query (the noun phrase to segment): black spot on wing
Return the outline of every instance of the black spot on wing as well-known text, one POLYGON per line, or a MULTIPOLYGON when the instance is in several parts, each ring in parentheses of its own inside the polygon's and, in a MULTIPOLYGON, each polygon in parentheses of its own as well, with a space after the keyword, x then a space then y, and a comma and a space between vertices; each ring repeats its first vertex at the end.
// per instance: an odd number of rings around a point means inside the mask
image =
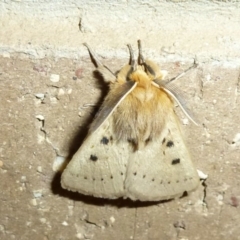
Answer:
POLYGON ((169 147, 173 147, 174 146, 174 142, 170 140, 170 141, 167 142, 166 146, 169 147))
POLYGON ((101 140, 100 143, 106 145, 109 143, 109 139, 108 138, 104 136, 101 140))
POLYGON ((145 142, 146 145, 151 141, 153 140, 149 137, 149 138, 146 139, 145 142))
POLYGON ((98 159, 99 158, 95 155, 91 154, 89 159, 93 161, 97 161, 98 159))
POLYGON ((180 163, 180 159, 178 158, 172 160, 172 165, 179 164, 180 163))
POLYGON ((138 141, 136 139, 132 138, 128 138, 127 141, 132 144, 135 145, 139 144, 138 143, 138 141))
POLYGON ((181 197, 182 198, 188 196, 188 192, 186 191, 184 191, 181 197))
POLYGON ((126 140, 132 145, 130 146, 132 146, 134 151, 138 150, 138 145, 139 147, 137 139, 135 139, 131 138, 130 140, 130 138, 126 140))

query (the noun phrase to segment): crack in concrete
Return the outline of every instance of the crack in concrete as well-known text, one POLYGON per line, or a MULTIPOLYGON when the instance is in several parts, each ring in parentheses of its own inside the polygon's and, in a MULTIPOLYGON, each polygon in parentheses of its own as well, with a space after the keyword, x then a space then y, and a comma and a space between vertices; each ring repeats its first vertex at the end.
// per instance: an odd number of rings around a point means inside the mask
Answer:
MULTIPOLYGON (((199 93, 200 99, 203 99, 204 89, 203 91, 204 87, 203 74, 201 71, 201 76, 199 77, 200 81, 199 83, 200 87, 200 95, 199 93)), ((200 76, 200 73, 199 74, 200 76)))
POLYGON ((41 128, 40 126, 40 131, 43 132, 45 141, 50 145, 58 157, 59 155, 60 157, 59 150, 59 149, 55 147, 49 138, 48 135, 47 131, 45 129, 44 124, 45 126, 45 121, 44 117, 40 118, 37 118, 42 124, 41 128))
POLYGON ((46 132, 45 138, 46 142, 52 147, 58 157, 59 156, 63 156, 61 155, 60 155, 59 150, 60 149, 56 148, 47 136, 47 134, 46 132))
POLYGON ((202 186, 204 187, 203 192, 203 200, 202 198, 203 206, 203 211, 204 209, 205 207, 208 211, 208 204, 206 200, 207 196, 207 187, 208 187, 206 183, 206 180, 208 179, 206 179, 202 181, 202 186))
POLYGON ((102 228, 102 226, 97 224, 97 223, 90 221, 86 219, 83 221, 87 223, 87 224, 95 226, 99 228, 102 228))

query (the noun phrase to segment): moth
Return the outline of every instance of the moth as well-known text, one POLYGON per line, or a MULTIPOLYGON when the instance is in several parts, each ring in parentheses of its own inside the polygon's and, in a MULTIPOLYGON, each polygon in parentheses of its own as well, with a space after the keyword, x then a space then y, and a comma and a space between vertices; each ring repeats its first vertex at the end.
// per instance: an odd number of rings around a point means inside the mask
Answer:
POLYGON ((89 129, 88 134, 81 146, 65 169, 61 177, 61 184, 64 189, 101 198, 115 199, 120 197, 143 201, 160 201, 180 197, 185 193, 196 189, 200 181, 197 171, 192 162, 187 148, 183 139, 179 121, 174 110, 174 99, 191 118, 174 88, 164 79, 166 72, 160 70, 156 63, 149 60, 145 60, 142 54, 141 41, 138 41, 139 56, 136 61, 131 45, 128 45, 130 53, 130 62, 115 74, 104 65, 100 61, 96 55, 86 43, 86 45, 97 66, 97 71, 101 73, 110 90, 89 129))

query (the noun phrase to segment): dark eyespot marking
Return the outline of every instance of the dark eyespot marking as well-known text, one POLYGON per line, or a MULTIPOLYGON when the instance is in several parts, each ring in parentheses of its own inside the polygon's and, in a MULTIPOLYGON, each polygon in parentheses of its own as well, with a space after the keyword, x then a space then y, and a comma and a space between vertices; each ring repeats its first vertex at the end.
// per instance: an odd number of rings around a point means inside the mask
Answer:
POLYGON ((99 158, 95 155, 90 155, 90 158, 89 159, 93 161, 97 161, 98 159, 99 158))
POLYGON ((128 138, 127 141, 132 144, 135 145, 137 144, 137 140, 132 138, 128 138))
POLYGON ((87 176, 84 176, 85 181, 87 178, 87 176))
POLYGON ((172 142, 171 140, 167 142, 166 146, 169 147, 173 147, 174 145, 173 140, 172 142))
POLYGON ((101 182, 102 181, 105 179, 101 178, 101 182))
POLYGON ((164 144, 166 140, 165 137, 164 139, 163 137, 162 144, 164 144))
POLYGON ((153 178, 152 181, 153 182, 156 180, 153 178))
POLYGON ((145 140, 145 144, 149 143, 152 139, 150 137, 145 140))
POLYGON ((170 182, 172 181, 168 181, 168 184, 172 183, 170 182))
POLYGON ((180 163, 180 159, 178 157, 177 159, 173 159, 172 161, 172 165, 179 164, 180 163))
POLYGON ((113 139, 113 137, 111 135, 109 139, 110 139, 111 142, 113 139))
POLYGON ((123 176, 123 172, 119 173, 123 176))
POLYGON ((109 143, 109 139, 108 138, 104 136, 101 140, 100 143, 106 145, 109 143))
POLYGON ((110 178, 113 179, 113 176, 111 174, 110 178))
POLYGON ((93 181, 95 181, 95 178, 93 178, 93 181))
POLYGON ((130 138, 126 140, 129 142, 129 145, 130 143, 134 151, 138 150, 138 140, 133 138, 130 138))
POLYGON ((137 172, 134 172, 133 175, 136 176, 137 174, 137 172))
POLYGON ((186 191, 184 191, 181 197, 182 198, 188 196, 188 192, 186 191))

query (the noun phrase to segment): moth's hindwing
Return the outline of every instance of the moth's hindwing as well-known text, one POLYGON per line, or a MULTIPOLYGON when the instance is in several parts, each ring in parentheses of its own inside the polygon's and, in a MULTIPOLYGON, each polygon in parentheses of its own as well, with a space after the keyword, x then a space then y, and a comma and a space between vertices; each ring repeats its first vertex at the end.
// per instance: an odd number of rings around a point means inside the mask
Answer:
POLYGON ((154 201, 170 199, 182 196, 186 190, 186 192, 195 190, 199 184, 199 179, 196 168, 193 165, 183 139, 182 136, 175 113, 172 111, 167 118, 166 125, 158 139, 156 139, 148 144, 144 149, 137 151, 130 156, 128 164, 127 176, 125 182, 126 196, 134 200, 149 201, 154 201))

